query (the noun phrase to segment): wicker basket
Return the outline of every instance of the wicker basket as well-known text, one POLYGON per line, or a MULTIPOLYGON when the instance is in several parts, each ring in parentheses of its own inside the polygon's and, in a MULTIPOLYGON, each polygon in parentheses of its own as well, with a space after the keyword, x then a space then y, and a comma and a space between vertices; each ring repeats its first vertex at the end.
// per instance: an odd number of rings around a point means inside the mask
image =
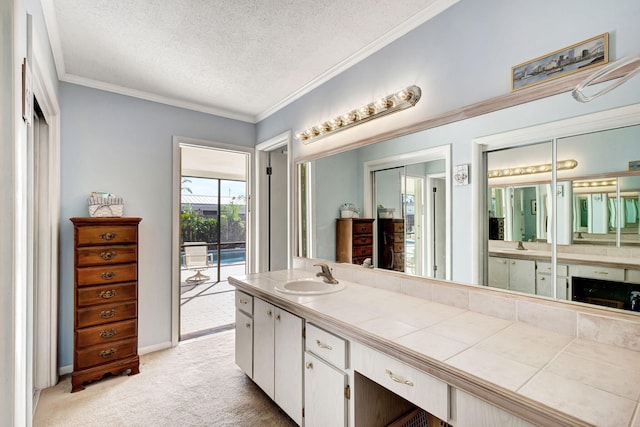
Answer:
POLYGON ((123 202, 121 197, 91 197, 88 199, 89 217, 122 217, 123 213, 123 202))

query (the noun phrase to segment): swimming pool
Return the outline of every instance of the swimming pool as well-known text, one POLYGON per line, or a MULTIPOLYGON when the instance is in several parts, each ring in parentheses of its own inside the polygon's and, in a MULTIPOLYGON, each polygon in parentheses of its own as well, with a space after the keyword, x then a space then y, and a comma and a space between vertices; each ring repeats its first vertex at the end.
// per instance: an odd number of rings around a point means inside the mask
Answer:
MULTIPOLYGON (((232 248, 230 249, 222 249, 221 252, 220 264, 223 265, 246 263, 246 248, 232 248)), ((212 255, 213 263, 215 265, 217 265, 217 249, 211 249, 207 252, 212 255)), ((181 266, 184 267, 185 266, 184 259, 184 253, 181 253, 181 266)))

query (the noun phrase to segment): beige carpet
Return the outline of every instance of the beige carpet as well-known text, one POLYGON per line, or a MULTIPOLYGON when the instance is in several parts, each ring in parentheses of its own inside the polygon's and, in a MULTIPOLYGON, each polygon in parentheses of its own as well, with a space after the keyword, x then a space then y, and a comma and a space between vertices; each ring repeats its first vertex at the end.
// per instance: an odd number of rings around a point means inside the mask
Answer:
POLYGON ((251 426, 296 426, 234 363, 234 330, 181 343, 178 347, 141 356, 140 374, 132 376, 116 376, 88 385, 85 390, 71 394, 70 376, 66 376, 56 386, 42 391, 34 418, 33 426, 251 426))

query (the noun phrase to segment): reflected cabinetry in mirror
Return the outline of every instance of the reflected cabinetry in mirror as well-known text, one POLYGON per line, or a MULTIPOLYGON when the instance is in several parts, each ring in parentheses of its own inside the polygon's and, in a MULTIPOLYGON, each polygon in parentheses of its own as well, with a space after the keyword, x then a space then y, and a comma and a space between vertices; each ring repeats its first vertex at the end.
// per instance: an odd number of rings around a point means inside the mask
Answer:
POLYGON ((366 259, 373 257, 373 224, 375 220, 372 218, 340 218, 336 220, 336 261, 355 264, 362 265, 366 259))

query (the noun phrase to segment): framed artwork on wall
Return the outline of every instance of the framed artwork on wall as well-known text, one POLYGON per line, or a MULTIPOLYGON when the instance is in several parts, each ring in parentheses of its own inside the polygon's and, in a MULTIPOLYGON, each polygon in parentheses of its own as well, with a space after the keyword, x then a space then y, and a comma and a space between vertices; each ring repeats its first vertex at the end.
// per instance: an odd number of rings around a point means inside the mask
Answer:
POLYGON ((536 85, 596 66, 608 63, 609 59, 608 32, 586 40, 512 67, 511 76, 511 90, 515 91, 536 85))

